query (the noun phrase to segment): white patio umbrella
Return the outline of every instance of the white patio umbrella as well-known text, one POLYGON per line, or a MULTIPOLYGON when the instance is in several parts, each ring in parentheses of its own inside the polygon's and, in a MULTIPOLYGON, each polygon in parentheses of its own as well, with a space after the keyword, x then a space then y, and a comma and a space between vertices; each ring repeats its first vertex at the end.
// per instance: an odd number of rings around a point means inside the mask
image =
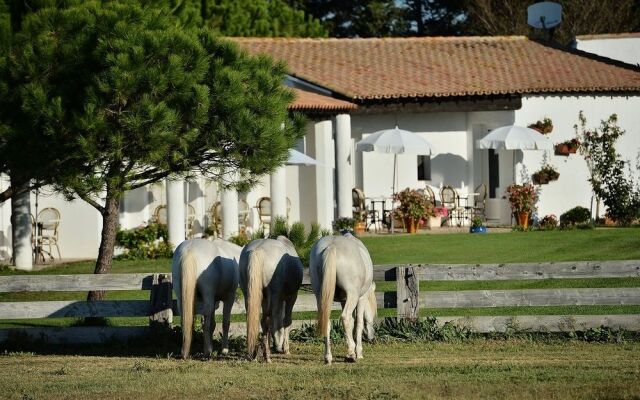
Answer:
POLYGON ((312 158, 305 154, 293 149, 289 149, 289 156, 285 164, 288 165, 316 165, 318 164, 316 160, 312 158))
POLYGON ((529 128, 513 125, 498 128, 492 131, 486 136, 476 142, 477 148, 484 149, 530 150, 548 150, 553 149, 553 143, 546 137, 537 131, 529 128))
MULTIPOLYGON (((425 139, 421 136, 413 132, 399 129, 397 125, 394 129, 387 129, 375 132, 356 144, 356 150, 366 152, 390 153, 394 155, 392 192, 395 196, 396 184, 397 158, 397 154, 412 154, 429 155, 434 151, 434 147, 425 139)), ((392 217, 391 222, 391 233, 394 233, 394 220, 392 217)))
MULTIPOLYGON (((492 131, 485 137, 476 141, 476 147, 480 149, 495 149, 518 150, 549 150, 553 149, 553 143, 545 136, 534 129, 513 125, 509 125, 498 128, 492 131)), ((514 177, 514 182, 516 177, 515 164, 515 156, 513 159, 514 177)))

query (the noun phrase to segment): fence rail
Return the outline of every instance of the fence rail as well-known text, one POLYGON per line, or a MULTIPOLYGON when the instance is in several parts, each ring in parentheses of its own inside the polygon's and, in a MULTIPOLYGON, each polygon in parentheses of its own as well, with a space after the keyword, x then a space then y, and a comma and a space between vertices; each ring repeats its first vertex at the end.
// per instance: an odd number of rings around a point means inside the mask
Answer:
MULTIPOLYGON (((433 308, 588 305, 640 305, 640 288, 548 289, 502 290, 420 291, 420 282, 439 281, 554 279, 573 279, 640 277, 640 261, 609 261, 605 262, 585 262, 468 265, 419 264, 413 265, 375 265, 374 276, 375 281, 396 281, 396 291, 376 292, 378 308, 395 308, 398 318, 418 318, 420 307, 433 308)), ((172 299, 171 275, 139 273, 135 274, 83 275, 25 275, 0 277, 0 292, 84 291, 95 290, 149 290, 150 300, 126 300, 93 302, 70 301, 0 302, 0 320, 63 317, 149 317, 151 325, 160 323, 171 324, 172 314, 178 314, 176 303, 172 299)), ((579 328, 597 327, 602 325, 640 331, 640 315, 550 316, 491 317, 438 317, 440 323, 447 321, 482 332, 504 330, 514 326, 532 330, 564 330, 571 326, 579 328)), ((75 333, 71 336, 61 334, 61 328, 28 328, 19 330, 11 329, 0 330, 0 343, 18 331, 31 336, 47 337, 55 341, 67 341, 74 337, 80 342, 85 342, 92 337, 101 342, 110 337, 107 330, 81 330, 86 328, 63 328, 75 333), (46 335, 47 329, 51 329, 51 335, 46 335)), ((295 312, 316 310, 315 296, 301 292, 294 308, 295 312)), ((145 329, 113 328, 113 334, 125 336, 147 331, 145 329)), ((244 301, 237 301, 232 310, 234 314, 244 314, 244 301)), ((302 283, 309 284, 309 278, 306 273, 302 283)), ((340 304, 334 303, 334 309, 340 309, 340 304)))

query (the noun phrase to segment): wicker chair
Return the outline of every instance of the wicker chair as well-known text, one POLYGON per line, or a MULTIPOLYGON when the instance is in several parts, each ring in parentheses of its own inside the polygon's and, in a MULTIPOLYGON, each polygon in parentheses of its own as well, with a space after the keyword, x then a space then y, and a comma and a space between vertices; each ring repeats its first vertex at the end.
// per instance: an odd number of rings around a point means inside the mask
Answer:
POLYGON ((474 217, 478 216, 485 220, 486 220, 486 203, 488 190, 487 192, 487 186, 483 183, 475 187, 475 193, 478 193, 474 200, 474 204, 472 212, 474 217))
POLYGON ((464 213, 464 208, 459 206, 459 196, 457 192, 453 187, 449 186, 445 186, 441 189, 440 194, 442 207, 447 208, 448 212, 448 218, 449 226, 452 226, 454 222, 454 218, 457 219, 456 224, 460 224, 461 219, 464 213))
POLYGON ((48 247, 48 253, 52 260, 54 259, 52 251, 52 248, 55 247, 57 251, 58 257, 60 259, 61 255, 58 243, 59 243, 59 236, 60 212, 55 208, 45 208, 38 213, 38 236, 36 240, 42 250, 46 247, 48 247))

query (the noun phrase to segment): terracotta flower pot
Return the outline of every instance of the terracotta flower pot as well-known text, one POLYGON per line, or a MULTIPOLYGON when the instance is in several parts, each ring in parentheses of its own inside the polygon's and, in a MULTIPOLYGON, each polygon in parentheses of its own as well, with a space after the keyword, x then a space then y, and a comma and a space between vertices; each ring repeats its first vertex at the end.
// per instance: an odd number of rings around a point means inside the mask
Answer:
POLYGON ((525 212, 519 212, 517 213, 518 221, 518 225, 525 229, 529 228, 528 227, 529 215, 529 213, 525 212))
MULTIPOLYGON (((555 154, 558 155, 569 155, 571 152, 569 146, 565 144, 557 144, 555 148, 555 154)), ((575 150, 572 152, 575 153, 575 150)))
POLYGON ((419 222, 419 220, 415 220, 414 218, 408 217, 403 218, 404 222, 404 223, 407 233, 416 233, 418 228, 419 222))
POLYGON ((357 234, 361 234, 365 232, 366 228, 366 223, 363 221, 357 221, 355 224, 354 228, 354 232, 357 234))

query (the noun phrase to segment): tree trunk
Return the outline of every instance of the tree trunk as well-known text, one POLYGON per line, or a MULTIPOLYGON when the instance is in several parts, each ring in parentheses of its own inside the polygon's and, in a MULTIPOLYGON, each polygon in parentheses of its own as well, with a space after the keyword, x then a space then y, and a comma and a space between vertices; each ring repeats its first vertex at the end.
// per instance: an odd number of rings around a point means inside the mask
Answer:
MULTIPOLYGON (((96 274, 107 274, 111 272, 118 220, 119 212, 119 196, 114 195, 107 191, 106 203, 102 214, 103 222, 99 252, 94 272, 96 274)), ((88 301, 105 300, 106 291, 91 291, 88 295, 88 301)))

